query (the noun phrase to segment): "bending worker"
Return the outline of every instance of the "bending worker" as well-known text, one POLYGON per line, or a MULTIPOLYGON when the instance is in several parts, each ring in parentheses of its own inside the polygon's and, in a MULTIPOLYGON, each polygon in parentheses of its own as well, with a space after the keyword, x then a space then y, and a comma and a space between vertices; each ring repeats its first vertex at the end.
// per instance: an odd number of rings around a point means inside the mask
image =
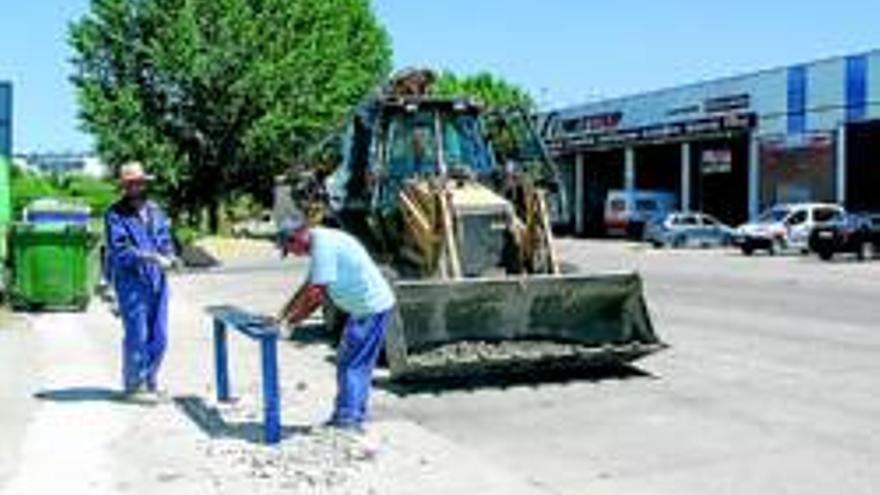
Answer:
POLYGON ((167 218, 157 205, 146 198, 146 183, 148 178, 140 164, 132 163, 121 166, 120 175, 121 199, 109 208, 105 215, 105 227, 107 238, 107 271, 115 289, 124 329, 122 369, 125 395, 156 395, 158 374, 166 348, 168 320, 168 287, 165 272, 174 265, 174 251, 167 218))
POLYGON ((321 306, 325 297, 329 297, 335 305, 348 314, 337 357, 337 393, 334 412, 327 425, 339 428, 360 431, 366 417, 372 374, 383 343, 386 329, 391 319, 395 299, 391 288, 362 244, 352 236, 340 230, 320 227, 310 228, 302 218, 296 218, 287 225, 283 234, 286 249, 298 256, 311 256, 308 278, 279 314, 279 320, 294 325, 302 321, 321 306))

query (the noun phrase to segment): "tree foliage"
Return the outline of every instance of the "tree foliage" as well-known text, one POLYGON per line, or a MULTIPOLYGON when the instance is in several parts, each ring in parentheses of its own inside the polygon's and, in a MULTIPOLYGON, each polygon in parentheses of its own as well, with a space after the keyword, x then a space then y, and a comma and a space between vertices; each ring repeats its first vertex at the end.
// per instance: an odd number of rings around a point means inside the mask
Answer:
POLYGON ((390 68, 389 37, 373 16, 368 0, 92 0, 90 13, 72 26, 70 40, 75 52, 73 81, 77 90, 83 127, 95 137, 99 154, 110 164, 139 159, 159 178, 157 184, 175 212, 217 211, 217 203, 243 191, 267 195, 273 176, 292 163, 294 158, 338 122, 359 99, 386 76, 390 68))
POLYGON ((83 175, 76 175, 54 176, 36 173, 13 166, 10 173, 11 185, 12 208, 14 217, 19 218, 22 212, 32 201, 45 198, 54 198, 68 200, 89 206, 93 216, 100 216, 118 197, 118 191, 116 185, 112 182, 83 175))
POLYGON ((519 86, 500 77, 487 72, 481 72, 468 76, 460 76, 448 71, 443 71, 435 82, 433 90, 435 94, 443 96, 457 96, 474 98, 491 110, 500 110, 517 107, 530 112, 534 110, 535 104, 529 92, 519 86))

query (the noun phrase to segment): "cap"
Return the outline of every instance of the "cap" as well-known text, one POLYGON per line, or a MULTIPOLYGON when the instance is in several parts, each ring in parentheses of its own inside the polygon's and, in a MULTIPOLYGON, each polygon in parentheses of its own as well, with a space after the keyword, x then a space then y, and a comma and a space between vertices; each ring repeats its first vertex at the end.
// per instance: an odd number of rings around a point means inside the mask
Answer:
POLYGON ((281 220, 278 225, 279 233, 279 237, 284 241, 288 240, 294 232, 308 225, 305 218, 300 211, 293 211, 281 220))

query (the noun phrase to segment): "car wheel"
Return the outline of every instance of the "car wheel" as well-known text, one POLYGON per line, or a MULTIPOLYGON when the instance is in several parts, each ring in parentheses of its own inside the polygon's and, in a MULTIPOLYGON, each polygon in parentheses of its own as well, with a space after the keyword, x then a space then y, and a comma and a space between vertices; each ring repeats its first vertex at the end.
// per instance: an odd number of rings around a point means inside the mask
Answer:
POLYGON ((752 256, 754 253, 754 247, 748 244, 744 244, 741 248, 742 253, 746 256, 752 256))
POLYGON ((873 259, 876 254, 876 247, 873 242, 868 241, 864 241, 860 246, 857 255, 858 259, 863 261, 873 259))
POLYGON ((661 249, 664 247, 665 247, 663 242, 655 240, 651 241, 651 243, 655 249, 661 249))
POLYGON ((832 260, 834 254, 832 250, 828 249, 822 249, 817 251, 817 253, 820 259, 824 261, 828 261, 832 260))

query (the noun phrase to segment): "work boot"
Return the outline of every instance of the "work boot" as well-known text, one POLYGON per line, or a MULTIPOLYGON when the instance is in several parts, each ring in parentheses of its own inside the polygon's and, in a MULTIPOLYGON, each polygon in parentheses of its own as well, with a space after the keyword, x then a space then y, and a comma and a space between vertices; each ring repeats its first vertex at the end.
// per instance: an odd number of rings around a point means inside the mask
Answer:
POLYGON ((345 432, 359 434, 363 434, 365 431, 362 423, 356 421, 344 420, 337 418, 332 418, 324 422, 322 426, 326 428, 330 428, 345 432))
POLYGON ((155 392, 148 391, 142 388, 124 391, 121 395, 121 400, 127 403, 141 405, 155 405, 160 402, 158 397, 155 392))
POLYGON ((147 381, 145 393, 150 396, 154 400, 158 403, 164 403, 169 401, 169 396, 165 389, 159 387, 155 381, 147 381))

